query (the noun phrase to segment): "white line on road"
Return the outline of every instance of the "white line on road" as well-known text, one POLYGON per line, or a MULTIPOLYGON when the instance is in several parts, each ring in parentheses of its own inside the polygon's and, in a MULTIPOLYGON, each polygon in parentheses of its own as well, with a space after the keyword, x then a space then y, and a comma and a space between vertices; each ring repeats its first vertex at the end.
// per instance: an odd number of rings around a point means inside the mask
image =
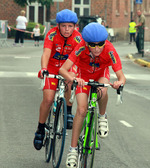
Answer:
MULTIPOLYGON (((150 81, 150 74, 125 74, 125 76, 127 79, 138 80, 143 80, 150 81)), ((115 74, 111 74, 111 77, 116 78, 116 75, 115 74)))
POLYGON ((18 59, 30 59, 32 57, 27 57, 23 56, 25 57, 21 56, 16 56, 13 58, 18 59))
POLYGON ((134 127, 132 125, 127 122, 123 120, 120 120, 120 124, 121 123, 127 127, 134 127))
POLYGON ((4 77, 8 78, 9 77, 37 77, 37 72, 8 72, 0 71, 0 77, 4 77))

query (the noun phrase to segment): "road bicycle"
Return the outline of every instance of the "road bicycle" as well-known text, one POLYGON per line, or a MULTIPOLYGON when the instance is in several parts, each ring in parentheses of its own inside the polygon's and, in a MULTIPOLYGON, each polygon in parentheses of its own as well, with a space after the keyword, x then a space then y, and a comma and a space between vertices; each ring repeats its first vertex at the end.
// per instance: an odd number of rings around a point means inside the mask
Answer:
POLYGON ((51 159, 51 155, 52 157, 52 162, 53 168, 59 168, 61 161, 64 149, 66 132, 67 122, 67 110, 66 101, 64 97, 64 95, 66 88, 65 80, 62 76, 58 75, 47 74, 49 73, 45 71, 44 76, 43 85, 45 85, 45 82, 46 78, 54 78, 58 79, 58 83, 57 88, 55 95, 54 101, 50 109, 49 115, 47 121, 46 120, 45 132, 45 136, 44 143, 43 143, 45 147, 45 158, 46 162, 49 162, 51 159))
MULTIPOLYGON (((98 142, 97 127, 98 110, 97 107, 97 100, 98 100, 102 97, 102 93, 101 88, 104 87, 108 87, 111 85, 109 84, 104 84, 97 82, 93 80, 89 80, 89 82, 85 82, 85 85, 87 85, 91 86, 87 113, 83 124, 82 129, 78 142, 78 168, 92 168, 94 163, 94 160, 95 150, 100 150, 100 143, 98 142), (99 92, 98 92, 97 88, 98 89, 99 87, 99 92), (98 93, 100 92, 100 96, 98 93)), ((118 96, 117 103, 118 104, 119 102, 122 103, 122 97, 123 85, 121 85, 117 91, 118 96)), ((73 93, 77 85, 77 83, 75 80, 73 83, 73 90, 71 96, 71 100, 69 101, 72 101, 74 96, 73 93)))

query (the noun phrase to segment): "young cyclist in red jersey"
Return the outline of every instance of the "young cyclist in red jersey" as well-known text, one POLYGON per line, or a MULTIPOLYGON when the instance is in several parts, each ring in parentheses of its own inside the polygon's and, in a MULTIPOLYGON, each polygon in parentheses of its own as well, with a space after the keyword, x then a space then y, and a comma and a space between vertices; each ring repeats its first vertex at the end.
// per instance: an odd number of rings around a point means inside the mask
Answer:
MULTIPOLYGON (((56 20, 58 24, 58 26, 51 29, 47 34, 44 43, 44 47, 43 54, 41 58, 41 69, 38 74, 38 78, 43 78, 43 74, 42 76, 43 71, 47 71, 47 69, 50 74, 54 74, 57 75, 60 67, 61 67, 75 47, 78 43, 80 43, 82 38, 80 33, 76 30, 75 29, 75 24, 77 23, 78 19, 76 13, 72 12, 71 10, 65 9, 57 13, 56 20)), ((49 113, 50 106, 52 105, 55 94, 55 93, 57 86, 58 80, 56 79, 47 78, 46 81, 45 86, 43 89, 43 99, 40 106, 39 122, 38 126, 33 143, 34 143, 34 147, 38 150, 42 149, 43 144, 43 140, 45 135, 45 123, 49 113)), ((71 88, 71 84, 69 85, 68 86, 68 91, 65 95, 67 103, 67 122, 68 120, 67 127, 68 129, 72 129, 73 119, 72 112, 71 114, 72 105, 69 101, 71 88)), ((73 77, 74 77, 76 72, 76 68, 77 67, 74 66, 70 67, 69 74, 73 77)))
MULTIPOLYGON (((116 51, 112 44, 107 40, 108 34, 104 26, 103 26, 98 23, 91 23, 84 27, 82 33, 82 37, 84 41, 77 45, 74 51, 70 54, 68 59, 59 70, 60 74, 69 81, 77 80, 78 84, 76 91, 77 109, 75 117, 73 123, 72 138, 69 153, 67 156, 66 164, 67 168, 77 167, 77 161, 78 157, 77 144, 80 133, 84 119, 86 115, 88 103, 88 97, 90 86, 84 86, 85 81, 88 82, 90 78, 102 83, 109 83, 110 77, 109 66, 111 66, 116 75, 118 80, 111 84, 113 88, 118 89, 121 84, 124 85, 126 80, 122 70, 121 62, 119 56, 116 51), (77 64, 79 71, 79 76, 76 78, 69 75, 68 71, 73 64, 77 64)), ((102 88, 102 98, 98 101, 100 113, 98 119, 98 133, 101 138, 105 138, 108 134, 109 129, 108 128, 108 123, 106 111, 107 103, 108 99, 107 88, 102 88)))

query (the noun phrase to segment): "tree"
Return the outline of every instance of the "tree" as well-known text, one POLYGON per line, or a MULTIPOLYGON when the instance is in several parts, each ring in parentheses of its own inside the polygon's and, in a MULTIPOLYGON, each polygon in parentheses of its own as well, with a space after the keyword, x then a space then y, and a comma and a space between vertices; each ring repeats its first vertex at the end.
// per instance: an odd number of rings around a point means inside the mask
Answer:
POLYGON ((50 18, 50 7, 52 3, 53 5, 53 0, 15 0, 13 1, 19 5, 19 6, 24 7, 27 5, 33 3, 31 2, 36 2, 41 3, 42 6, 46 6, 46 21, 49 22, 50 18))

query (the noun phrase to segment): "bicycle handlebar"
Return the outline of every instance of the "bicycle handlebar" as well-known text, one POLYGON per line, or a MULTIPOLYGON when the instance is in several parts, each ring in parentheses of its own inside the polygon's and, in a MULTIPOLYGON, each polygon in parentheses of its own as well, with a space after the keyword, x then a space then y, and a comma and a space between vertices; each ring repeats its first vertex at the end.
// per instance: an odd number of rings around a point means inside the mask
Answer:
POLYGON ((48 78, 53 78, 62 80, 66 80, 60 75, 49 74, 49 72, 45 70, 43 72, 43 76, 44 78, 41 83, 41 89, 43 89, 45 85, 45 79, 48 78))
MULTIPOLYGON (((111 85, 109 84, 100 83, 93 80, 89 80, 89 82, 85 82, 85 85, 93 86, 98 87, 111 87, 111 85)), ((123 101, 122 100, 123 86, 124 88, 123 83, 117 90, 117 96, 118 94, 117 98, 116 105, 122 104, 123 101)), ((75 91, 78 84, 79 83, 75 80, 74 79, 73 84, 71 88, 71 98, 69 100, 70 103, 73 103, 75 95, 75 91)))

